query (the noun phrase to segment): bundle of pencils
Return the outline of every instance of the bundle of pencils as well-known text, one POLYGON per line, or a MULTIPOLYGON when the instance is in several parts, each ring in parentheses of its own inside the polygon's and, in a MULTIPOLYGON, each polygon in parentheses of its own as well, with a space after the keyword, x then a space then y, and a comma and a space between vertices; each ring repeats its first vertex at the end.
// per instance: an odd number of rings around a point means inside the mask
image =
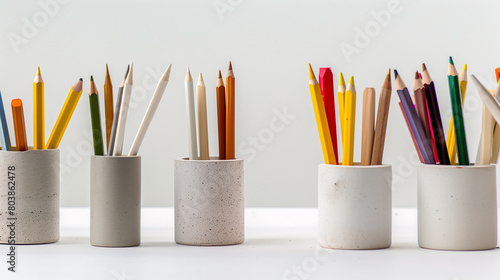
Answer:
MULTIPOLYGON (((44 93, 44 82, 41 75, 40 68, 38 67, 33 86, 33 127, 34 133, 33 150, 53 149, 57 149, 78 102, 82 92, 82 79, 76 82, 71 89, 55 124, 47 143, 45 143, 45 126, 44 93)), ((0 94, 0 123, 1 145, 3 150, 8 151, 28 151, 28 146, 23 107, 23 103, 21 99, 13 99, 11 103, 14 128, 14 132, 16 143, 16 147, 12 147, 1 93, 0 94)))
MULTIPOLYGON (((463 108, 467 84, 467 65, 465 64, 459 76, 452 59, 450 56, 448 67, 448 82, 452 109, 452 113, 447 138, 445 139, 437 97, 434 83, 425 64, 422 65, 422 73, 415 72, 414 95, 415 103, 410 96, 409 92, 401 77, 396 70, 394 71, 397 91, 400 99, 400 105, 417 152, 422 163, 446 165, 455 164, 458 156, 458 165, 470 165, 464 122, 463 108)), ((497 136, 499 140, 494 140, 494 130, 496 126, 495 122, 489 111, 485 107, 483 111, 483 125, 480 145, 475 164, 488 164, 497 160, 500 143, 500 130, 497 136), (493 142, 497 143, 494 149, 493 142)))
MULTIPOLYGON (((197 118, 196 118, 194 97, 193 80, 189 68, 186 73, 185 84, 186 103, 188 126, 189 160, 210 160, 209 149, 209 145, 206 96, 206 89, 202 74, 199 74, 196 91, 196 96, 197 118), (196 120, 198 123, 198 144, 196 134, 196 120), (198 145, 200 153, 198 157, 198 145)), ((231 63, 230 61, 226 79, 226 87, 224 83, 220 69, 219 71, 216 87, 217 121, 218 125, 218 136, 219 160, 235 159, 235 79, 231 63)))
MULTIPOLYGON (((353 77, 351 77, 346 88, 342 72, 340 75, 338 89, 339 119, 341 129, 342 151, 342 160, 340 163, 337 140, 337 133, 336 116, 334 96, 333 74, 330 68, 320 68, 319 84, 314 73, 309 63, 309 86, 319 133, 324 159, 326 164, 332 164, 353 165, 356 98, 356 92, 353 77)), ((375 88, 365 88, 363 95, 362 143, 361 152, 361 165, 378 165, 382 164, 384 147, 391 93, 392 89, 389 71, 382 86, 376 122, 375 121, 375 88)))
MULTIPOLYGON (((106 131, 106 144, 108 156, 122 156, 124 137, 128 111, 132 92, 133 80, 133 64, 128 67, 125 75, 117 92, 117 98, 114 111, 113 108, 113 89, 109 72, 108 65, 106 65, 106 73, 104 87, 105 117, 106 131)), ((158 82, 158 83, 130 150, 127 156, 136 156, 138 152, 146 133, 160 102, 169 80, 171 65, 169 65, 158 82)), ((104 147, 103 134, 101 125, 100 111, 97 88, 91 75, 90 84, 89 99, 94 149, 94 155, 104 155, 104 147)))

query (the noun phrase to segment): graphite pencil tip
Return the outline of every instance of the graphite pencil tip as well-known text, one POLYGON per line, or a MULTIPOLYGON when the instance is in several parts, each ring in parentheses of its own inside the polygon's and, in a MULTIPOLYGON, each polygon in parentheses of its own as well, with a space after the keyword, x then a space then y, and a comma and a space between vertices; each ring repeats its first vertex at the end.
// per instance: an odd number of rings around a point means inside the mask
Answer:
POLYGON ((109 75, 108 64, 106 64, 106 75, 109 75))
POLYGON ((127 76, 130 69, 130 63, 127 67, 127 68, 126 72, 124 78, 125 80, 127 76))
POLYGON ((397 79, 399 75, 396 69, 394 69, 395 80, 396 79, 397 79))
POLYGON ((94 82, 93 77, 91 74, 90 81, 93 82, 93 80, 94 82))
POLYGON ((83 78, 80 78, 79 81, 83 82, 83 78))
POLYGON ((309 80, 313 80, 316 79, 310 63, 308 64, 309 68, 309 80))
POLYGON ((453 65, 454 65, 454 63, 452 58, 450 55, 449 59, 449 63, 453 65))

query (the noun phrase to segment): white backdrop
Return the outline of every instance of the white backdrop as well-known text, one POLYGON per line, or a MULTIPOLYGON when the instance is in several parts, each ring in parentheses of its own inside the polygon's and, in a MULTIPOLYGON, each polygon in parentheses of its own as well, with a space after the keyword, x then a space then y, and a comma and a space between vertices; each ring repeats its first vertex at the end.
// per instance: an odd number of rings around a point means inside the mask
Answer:
MULTIPOLYGON (((87 206, 89 202, 89 155, 93 152, 90 131, 91 126, 87 93, 90 74, 94 76, 101 98, 101 115, 105 64, 109 64, 115 95, 128 63, 134 62, 134 88, 126 131, 124 150, 128 151, 159 77, 169 63, 173 64, 169 85, 139 153, 142 157, 143 206, 171 206, 173 202, 173 159, 187 156, 187 131, 184 95, 184 78, 186 67, 190 67, 195 78, 202 71, 207 88, 211 155, 217 154, 215 88, 218 69, 226 73, 229 60, 233 63, 236 79, 236 132, 237 156, 246 159, 245 181, 247 206, 315 207, 317 202, 317 165, 323 161, 308 85, 307 62, 311 63, 316 71, 319 67, 331 66, 337 83, 338 72, 342 71, 346 79, 354 74, 358 91, 355 160, 360 158, 361 96, 364 87, 375 87, 378 93, 388 68, 397 68, 411 90, 414 72, 425 61, 436 84, 446 132, 451 112, 446 74, 449 54, 453 56, 458 69, 467 62, 470 74, 476 74, 490 86, 494 87, 494 68, 500 66, 499 41, 498 37, 500 1, 255 1, 232 0, 188 1, 89 1, 66 0, 14 1, 0 0, 0 85, 11 129, 10 99, 23 98, 29 138, 32 144, 32 82, 39 65, 45 82, 46 133, 48 137, 70 87, 81 76, 84 80, 84 92, 61 144, 62 206, 87 206)), ((387 134, 384 162, 394 165, 393 204, 397 207, 416 207, 415 154, 412 142, 397 104, 397 94, 393 91, 387 134)), ((471 158, 475 158, 480 131, 481 103, 473 85, 469 83, 465 107, 467 139, 471 158)))

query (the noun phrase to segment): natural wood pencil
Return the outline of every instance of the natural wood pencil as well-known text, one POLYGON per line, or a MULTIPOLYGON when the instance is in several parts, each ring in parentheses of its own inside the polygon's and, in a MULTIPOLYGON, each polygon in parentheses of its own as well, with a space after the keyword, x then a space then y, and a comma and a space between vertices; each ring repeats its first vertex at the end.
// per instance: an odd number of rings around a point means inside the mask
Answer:
POLYGON ((375 88, 365 88, 363 94, 363 100, 362 123, 362 132, 361 161, 361 165, 367 166, 371 164, 371 159, 373 143, 374 132, 375 110, 375 88))
POLYGON ((113 89, 111 79, 109 73, 108 66, 106 63, 106 73, 104 87, 104 91, 105 113, 106 135, 106 147, 110 148, 109 147, 110 140, 113 123, 114 114, 113 105, 113 89))
POLYGON ((226 159, 235 159, 235 79, 233 71, 231 62, 230 62, 227 76, 226 81, 226 93, 227 91, 226 98, 226 159))
POLYGON ((226 159, 226 107, 225 92, 225 88, 221 73, 221 71, 219 70, 217 83, 216 88, 217 110, 218 132, 219 159, 222 160, 226 159))
POLYGON ((198 153, 197 145, 196 126, 195 109, 194 100, 194 93, 193 80, 189 68, 187 68, 185 79, 185 89, 186 107, 188 126, 188 137, 189 159, 192 160, 199 160, 198 153))
POLYGON ((383 84, 381 90, 378 109, 377 114, 373 144, 371 161, 371 165, 378 165, 382 164, 386 133, 387 123, 389 111, 391 96, 392 89, 391 80, 390 69, 389 69, 383 84))
POLYGON ((116 136, 113 151, 113 156, 121 156, 122 154, 124 139, 127 118, 130 100, 132 92, 133 82, 133 64, 131 64, 124 86, 123 90, 117 124, 116 131, 116 136))
POLYGON ((197 91, 197 112, 198 122, 199 142, 200 156, 200 160, 209 160, 209 151, 208 130, 207 117, 206 94, 206 89, 201 72, 199 75, 196 93, 197 91))
POLYGON ((117 93, 116 103, 114 112, 113 121, 110 137, 110 142, 108 146, 107 156, 112 156, 114 151, 116 139, 116 132, 117 130, 120 111, 121 106, 122 102, 123 92, 124 86, 130 69, 130 65, 128 65, 126 72, 117 93))

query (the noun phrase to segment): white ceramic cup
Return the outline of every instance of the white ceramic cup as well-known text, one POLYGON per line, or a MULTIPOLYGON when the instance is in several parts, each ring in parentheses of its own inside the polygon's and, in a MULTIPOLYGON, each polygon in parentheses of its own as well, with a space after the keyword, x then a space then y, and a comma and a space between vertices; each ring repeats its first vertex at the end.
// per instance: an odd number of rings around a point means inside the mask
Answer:
POLYGON ((178 159, 174 161, 175 216, 175 242, 179 244, 192 245, 230 245, 239 244, 244 241, 244 163, 243 159, 220 160, 216 157, 209 160, 196 160, 178 159))
POLYGON ((9 241, 15 240, 15 244, 40 244, 57 242, 59 238, 60 180, 60 153, 58 149, 42 150, 33 150, 27 151, 0 151, 0 243, 9 244, 9 241))
POLYGON ((320 164, 318 172, 318 241, 321 247, 335 249, 379 249, 391 247, 392 183, 392 169, 390 165, 361 166, 357 164, 350 166, 320 164))
POLYGON ((496 179, 496 165, 461 166, 457 165, 431 165, 419 164, 417 178, 418 196, 418 245, 423 248, 443 250, 477 250, 492 249, 497 246, 497 212, 496 179))
POLYGON ((128 247, 140 245, 141 237, 140 221, 141 211, 141 156, 91 156, 91 195, 90 200, 91 204, 90 208, 91 212, 90 227, 90 242, 92 246, 109 247, 128 247))

